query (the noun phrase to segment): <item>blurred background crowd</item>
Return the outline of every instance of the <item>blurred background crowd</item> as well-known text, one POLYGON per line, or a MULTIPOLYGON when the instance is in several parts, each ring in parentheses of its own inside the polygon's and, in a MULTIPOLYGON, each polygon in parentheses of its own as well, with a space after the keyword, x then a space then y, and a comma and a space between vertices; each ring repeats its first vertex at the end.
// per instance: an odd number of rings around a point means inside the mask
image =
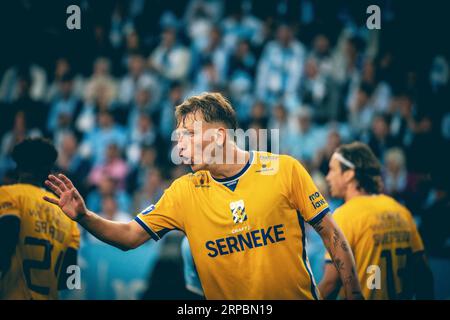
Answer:
MULTIPOLYGON (((330 156, 339 144, 359 140, 368 143, 384 166, 383 176, 385 193, 392 195, 411 210, 418 224, 434 269, 440 297, 449 298, 450 230, 449 163, 447 155, 450 143, 449 50, 444 47, 443 38, 445 15, 438 6, 425 6, 404 1, 232 0, 167 0, 93 1, 86 0, 66 2, 17 1, 12 5, 2 4, 2 60, 0 66, 0 184, 15 183, 14 166, 10 156, 13 146, 28 136, 46 136, 53 140, 59 152, 56 171, 67 174, 85 197, 88 208, 111 220, 128 221, 139 211, 157 201, 171 181, 190 170, 173 164, 169 155, 172 149, 171 135, 175 125, 174 110, 186 97, 206 91, 218 91, 224 93, 236 110, 242 129, 280 129, 280 152, 294 156, 306 166, 334 210, 342 203, 330 197, 325 180, 330 156), (81 30, 67 30, 65 21, 68 16, 65 9, 71 3, 81 7, 81 30), (366 9, 372 3, 381 7, 381 30, 368 30, 366 9)), ((99 290, 99 274, 124 262, 127 253, 112 250, 109 258, 102 244, 87 234, 83 234, 81 256, 86 266, 96 264, 92 279, 98 286, 79 298, 182 298, 191 297, 184 289, 180 248, 181 235, 174 233, 153 246, 154 255, 148 256, 148 250, 139 253, 151 260, 145 262, 144 285, 129 278, 120 282, 109 281, 111 288, 99 290), (136 296, 125 296, 130 289, 135 288, 136 296), (98 255, 88 250, 100 245, 98 255), (96 259, 103 259, 102 265, 97 265, 96 259)), ((318 238, 311 232, 309 254, 318 281, 321 276, 323 248, 318 238)), ((114 275, 120 280, 123 270, 114 275)))

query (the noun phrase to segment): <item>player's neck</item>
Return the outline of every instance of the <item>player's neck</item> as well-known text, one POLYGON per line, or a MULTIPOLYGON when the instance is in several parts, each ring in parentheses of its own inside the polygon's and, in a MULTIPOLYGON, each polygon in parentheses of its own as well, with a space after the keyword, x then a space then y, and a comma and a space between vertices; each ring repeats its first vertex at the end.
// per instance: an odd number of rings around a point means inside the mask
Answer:
POLYGON ((42 180, 37 178, 30 174, 24 173, 20 173, 18 177, 18 178, 17 182, 21 184, 29 184, 38 187, 42 187, 42 180))
POLYGON ((359 190, 359 189, 355 187, 357 186, 351 185, 347 188, 344 199, 345 199, 345 202, 349 201, 354 198, 360 196, 364 196, 368 194, 364 191, 359 190))
MULTIPOLYGON (((225 158, 223 164, 216 164, 210 167, 209 170, 212 177, 218 179, 222 179, 232 177, 237 174, 243 169, 250 159, 250 152, 242 150, 236 147, 233 147, 233 163, 227 163, 225 158), (245 161, 237 161, 237 159, 245 159, 245 161)), ((226 149, 224 154, 227 154, 226 149)))

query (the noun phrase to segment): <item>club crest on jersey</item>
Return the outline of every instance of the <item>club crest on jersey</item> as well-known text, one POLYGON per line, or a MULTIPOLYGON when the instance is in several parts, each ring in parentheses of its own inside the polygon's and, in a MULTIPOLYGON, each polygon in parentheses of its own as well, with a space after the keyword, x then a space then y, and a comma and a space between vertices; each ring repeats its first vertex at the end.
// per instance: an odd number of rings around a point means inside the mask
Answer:
POLYGON ((230 203, 230 207, 234 223, 237 224, 237 223, 241 223, 247 220, 247 214, 246 216, 244 201, 242 200, 238 200, 240 201, 232 202, 230 203))
POLYGON ((149 213, 155 209, 155 206, 152 204, 143 210, 141 212, 142 215, 145 215, 149 213))

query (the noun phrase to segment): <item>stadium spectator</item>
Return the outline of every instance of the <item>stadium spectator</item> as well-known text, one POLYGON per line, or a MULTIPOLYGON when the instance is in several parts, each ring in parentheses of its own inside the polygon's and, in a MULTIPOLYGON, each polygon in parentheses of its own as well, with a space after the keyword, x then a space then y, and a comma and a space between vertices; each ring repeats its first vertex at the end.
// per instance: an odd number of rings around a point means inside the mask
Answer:
POLYGON ((158 155, 157 149, 153 146, 146 146, 144 145, 141 150, 139 162, 132 167, 127 177, 127 182, 126 184, 128 193, 133 194, 144 187, 146 181, 145 179, 151 170, 156 169, 157 165, 158 155))
POLYGON ((217 75, 219 84, 224 85, 226 80, 228 64, 228 54, 227 50, 223 47, 222 40, 222 35, 220 30, 217 26, 211 29, 208 37, 208 41, 205 47, 198 52, 194 52, 193 56, 195 57, 196 63, 192 65, 192 71, 194 72, 199 69, 205 64, 211 62, 214 67, 215 71, 217 75))
POLYGON ((385 167, 386 169, 383 175, 384 189, 386 193, 392 196, 398 200, 403 200, 402 198, 403 194, 406 190, 408 185, 408 173, 407 173, 405 156, 402 150, 398 148, 393 148, 386 151, 384 158, 385 167))
POLYGON ((110 176, 104 175, 101 179, 96 187, 89 192, 86 198, 86 204, 93 210, 101 211, 102 199, 106 196, 112 196, 116 199, 119 210, 125 212, 130 212, 131 208, 132 201, 129 195, 125 191, 118 188, 117 186, 118 184, 116 180, 110 176))
POLYGON ((106 177, 110 177, 116 181, 117 188, 123 190, 125 187, 125 182, 126 176, 129 170, 125 160, 122 159, 119 147, 113 143, 107 146, 105 159, 104 162, 95 165, 92 169, 89 175, 89 183, 96 186, 106 177))
POLYGON ((82 157, 78 151, 79 143, 78 139, 74 133, 67 131, 62 134, 59 144, 57 145, 58 155, 56 162, 56 169, 72 178, 80 187, 80 193, 85 196, 88 185, 87 177, 91 169, 91 164, 89 160, 82 157))
POLYGON ((113 143, 117 145, 121 151, 124 149, 127 142, 127 138, 126 131, 120 126, 116 124, 111 113, 102 110, 97 116, 97 126, 91 131, 86 134, 81 147, 81 151, 83 156, 91 158, 95 165, 103 163, 105 158, 107 147, 113 143))
POLYGON ((83 79, 74 68, 69 58, 65 56, 60 56, 62 57, 57 58, 54 64, 54 69, 52 77, 50 79, 51 81, 47 89, 47 93, 45 99, 45 101, 49 103, 53 101, 60 93, 60 81, 69 74, 72 79, 73 92, 76 97, 82 97, 82 93, 84 88, 84 83, 83 79))
POLYGON ((128 72, 121 80, 119 87, 118 102, 124 105, 127 105, 132 102, 132 100, 135 96, 136 91, 138 87, 151 87, 153 91, 153 96, 158 99, 160 92, 160 88, 156 79, 154 75, 146 71, 144 57, 138 53, 133 53, 129 58, 127 62, 128 68, 128 72))
POLYGON ((175 122, 174 111, 176 106, 182 103, 184 96, 184 89, 183 85, 179 82, 173 82, 170 86, 168 96, 162 100, 160 107, 159 130, 160 135, 167 141, 171 140, 173 130, 175 129, 175 122))
POLYGON ((370 84, 362 83, 359 88, 357 92, 353 101, 351 102, 350 107, 349 121, 352 128, 356 137, 367 134, 370 128, 375 111, 372 105, 370 105, 370 98, 373 92, 373 88, 370 84))
POLYGON ((305 57, 305 50, 303 44, 294 38, 293 32, 287 25, 282 25, 278 27, 276 39, 268 43, 265 47, 257 67, 256 82, 256 97, 272 105, 281 99, 291 113, 298 103, 297 91, 303 71, 303 65, 305 57))
POLYGON ((314 111, 314 117, 318 122, 323 123, 329 120, 337 118, 337 103, 332 98, 333 91, 332 88, 333 84, 331 78, 320 72, 318 61, 314 58, 310 58, 306 60, 304 70, 304 78, 301 82, 299 89, 300 98, 303 104, 310 105, 314 111))
POLYGON ((159 110, 157 102, 152 95, 151 87, 145 86, 139 86, 136 91, 135 96, 133 102, 126 110, 128 112, 127 127, 131 129, 131 134, 134 134, 134 131, 137 129, 138 125, 139 116, 144 113, 148 114, 152 119, 153 121, 158 123, 159 119, 159 110))
POLYGON ((98 99, 99 92, 105 95, 106 102, 105 103, 109 105, 117 96, 117 85, 116 80, 112 77, 111 72, 110 60, 104 57, 101 57, 96 59, 94 63, 93 72, 90 78, 86 80, 86 84, 84 94, 84 101, 92 103, 98 99))
POLYGON ((81 112, 82 102, 76 95, 74 91, 74 74, 66 73, 61 78, 58 83, 58 91, 55 95, 51 103, 47 124, 47 130, 55 135, 56 131, 59 129, 63 129, 70 128, 80 112, 81 112))
POLYGON ((0 86, 0 101, 9 103, 17 99, 20 89, 19 87, 21 75, 25 73, 30 75, 31 82, 30 87, 30 96, 34 99, 39 101, 44 99, 47 88, 47 77, 45 69, 35 63, 30 63, 26 64, 21 64, 10 67, 6 70, 1 79, 0 86))
POLYGON ((30 129, 36 128, 45 131, 45 124, 48 118, 48 105, 44 102, 35 100, 31 95, 31 78, 29 72, 26 72, 18 74, 17 91, 17 96, 12 102, 5 105, 3 111, 0 122, 1 126, 0 131, 2 133, 9 128, 11 128, 11 124, 14 123, 14 119, 17 112, 23 111, 26 119, 27 127, 30 129))
POLYGON ((177 30, 173 27, 167 27, 163 32, 161 36, 161 41, 158 47, 154 50, 149 58, 149 63, 150 67, 166 80, 175 81, 175 80, 182 81, 186 79, 189 70, 191 58, 190 51, 177 40, 177 30))
POLYGON ((134 164, 138 162, 141 149, 143 145, 148 145, 157 144, 161 142, 159 134, 152 121, 150 116, 146 113, 140 113, 136 126, 130 133, 129 141, 126 152, 128 162, 134 164))
POLYGON ((387 150, 397 145, 397 142, 394 138, 390 133, 389 128, 389 120, 387 116, 383 114, 378 114, 373 118, 371 131, 368 135, 367 143, 379 160, 383 161, 385 153, 387 150))
POLYGON ((164 193, 163 185, 163 181, 162 177, 161 172, 158 168, 154 168, 147 171, 143 187, 139 189, 134 193, 133 206, 133 212, 140 212, 151 204, 156 203, 164 193))
POLYGON ((316 153, 313 160, 313 168, 317 169, 324 175, 328 174, 329 166, 329 162, 333 153, 334 153, 336 149, 342 142, 341 137, 338 131, 333 129, 328 132, 326 144, 323 148, 319 149, 316 153))
POLYGON ((323 134, 319 128, 312 122, 312 110, 308 107, 302 107, 296 111, 295 118, 297 122, 295 130, 294 128, 289 135, 289 153, 299 160, 305 162, 306 166, 310 165, 316 153, 324 144, 323 134))

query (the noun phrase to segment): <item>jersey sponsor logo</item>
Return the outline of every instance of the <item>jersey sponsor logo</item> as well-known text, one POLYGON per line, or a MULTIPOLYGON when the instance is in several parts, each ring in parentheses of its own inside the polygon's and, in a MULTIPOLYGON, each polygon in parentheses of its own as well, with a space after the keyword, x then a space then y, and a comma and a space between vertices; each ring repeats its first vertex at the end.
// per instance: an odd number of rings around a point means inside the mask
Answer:
POLYGON ((233 219, 233 221, 235 224, 240 223, 242 223, 247 220, 247 216, 245 210, 245 205, 243 200, 238 200, 238 201, 230 203, 230 207, 233 219))
POLYGON ((324 205, 326 204, 325 200, 324 200, 319 192, 315 192, 314 194, 309 195, 309 199, 311 202, 311 203, 315 209, 319 208, 324 205))
POLYGON ((208 175, 203 172, 201 172, 194 175, 194 184, 196 188, 208 188, 211 186, 209 185, 210 181, 208 175))
POLYGON ((208 256, 213 258, 219 256, 226 255, 265 246, 286 240, 285 236, 284 225, 280 224, 266 228, 258 229, 252 231, 231 236, 224 238, 220 238, 213 241, 206 241, 205 246, 208 251, 208 256))
POLYGON ((152 204, 146 208, 142 211, 141 212, 142 215, 144 215, 148 214, 154 210, 155 208, 156 207, 152 204))
POLYGON ((278 170, 279 166, 279 157, 277 156, 260 156, 259 161, 260 159, 260 168, 256 170, 256 173, 260 173, 263 175, 271 175, 275 174, 278 170))

